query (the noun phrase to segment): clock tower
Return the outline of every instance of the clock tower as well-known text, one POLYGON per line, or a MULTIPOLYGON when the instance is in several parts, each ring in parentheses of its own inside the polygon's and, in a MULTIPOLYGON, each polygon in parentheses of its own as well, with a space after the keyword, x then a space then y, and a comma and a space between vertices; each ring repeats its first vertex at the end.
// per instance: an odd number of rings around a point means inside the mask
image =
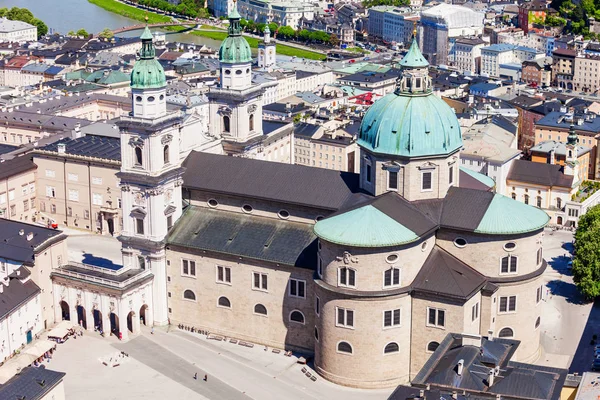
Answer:
POLYGON ((170 228, 182 213, 182 197, 181 190, 183 169, 179 162, 182 115, 180 111, 168 113, 166 106, 166 77, 162 67, 155 57, 152 35, 147 25, 141 37, 142 45, 139 59, 135 64, 131 74, 132 110, 130 116, 121 117, 117 124, 120 130, 121 144, 121 169, 118 175, 122 192, 122 203, 123 227, 121 236, 123 265, 124 269, 148 269, 152 271, 153 279, 152 305, 150 311, 155 325, 168 324, 167 289, 165 239, 170 228))
POLYGON ((258 67, 270 72, 274 69, 276 61, 276 44, 274 40, 271 40, 269 26, 268 28, 268 24, 265 28, 263 41, 259 43, 258 50, 258 67))

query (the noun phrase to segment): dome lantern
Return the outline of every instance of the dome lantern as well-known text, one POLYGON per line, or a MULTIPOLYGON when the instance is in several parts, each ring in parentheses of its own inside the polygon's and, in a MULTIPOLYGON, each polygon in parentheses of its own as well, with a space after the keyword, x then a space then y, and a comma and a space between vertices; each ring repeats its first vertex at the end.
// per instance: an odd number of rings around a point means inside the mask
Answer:
POLYGON ((224 63, 232 64, 251 63, 252 61, 252 55, 250 47, 247 41, 242 35, 242 30, 240 22, 241 17, 237 8, 237 2, 234 1, 233 9, 228 17, 230 22, 228 30, 228 36, 222 43, 219 50, 219 62, 224 63))
POLYGON ((135 64, 131 74, 131 77, 130 81, 132 89, 152 89, 164 87, 166 86, 166 78, 164 70, 160 63, 155 58, 155 49, 153 45, 153 36, 147 24, 140 38, 142 41, 142 48, 139 54, 140 58, 135 64))

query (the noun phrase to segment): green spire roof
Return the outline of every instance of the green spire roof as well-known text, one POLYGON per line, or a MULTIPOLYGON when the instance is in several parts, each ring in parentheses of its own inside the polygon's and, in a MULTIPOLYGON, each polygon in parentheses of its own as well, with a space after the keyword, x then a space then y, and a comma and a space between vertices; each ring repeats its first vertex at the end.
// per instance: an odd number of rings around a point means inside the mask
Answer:
POLYGON ((234 5, 229 17, 230 24, 228 30, 228 36, 222 43, 219 50, 219 59, 221 63, 229 63, 233 64, 238 63, 248 63, 252 61, 252 55, 250 47, 245 38, 241 35, 242 29, 240 23, 241 17, 237 9, 237 4, 234 0, 234 5))
POLYGON ((567 145, 576 146, 577 144, 577 135, 575 132, 575 130, 574 125, 571 125, 567 139, 567 145))
POLYGON ((499 194, 495 194, 488 207, 475 232, 487 234, 514 234, 531 232, 543 228, 548 222, 550 218, 546 212, 537 208, 520 202, 499 194))
POLYGON ((413 37, 413 41, 409 50, 402 60, 398 63, 403 67, 410 68, 425 68, 429 66, 428 62, 423 55, 420 50, 415 37, 413 37))
POLYGON ((153 37, 147 25, 146 26, 141 36, 142 44, 142 48, 140 51, 140 59, 137 60, 131 73, 130 84, 133 89, 146 89, 161 88, 166 86, 166 78, 164 70, 160 63, 155 59, 155 50, 153 44, 153 37))

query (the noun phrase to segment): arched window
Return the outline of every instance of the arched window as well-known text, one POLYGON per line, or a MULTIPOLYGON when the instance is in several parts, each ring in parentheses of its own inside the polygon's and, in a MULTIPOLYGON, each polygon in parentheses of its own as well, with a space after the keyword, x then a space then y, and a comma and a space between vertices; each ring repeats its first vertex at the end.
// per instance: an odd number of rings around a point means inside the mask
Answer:
POLYGON ((164 163, 165 165, 169 164, 169 145, 165 145, 163 149, 163 157, 164 163))
POLYGON ((251 114, 249 117, 249 130, 252 131, 254 130, 254 114, 251 114))
POLYGON ((291 312, 289 319, 291 321, 299 323, 304 324, 305 320, 304 316, 300 311, 294 310, 296 311, 291 312))
POLYGON ((224 116, 223 119, 223 132, 229 133, 230 131, 230 117, 228 116, 224 116))
POLYGON ((319 339, 319 335, 317 327, 315 327, 314 332, 315 339, 318 341, 319 339))
POLYGON ((509 255, 510 256, 506 256, 501 259, 501 273, 516 273, 517 271, 518 258, 517 256, 509 255))
POLYGON ((501 329, 498 336, 501 338, 510 338, 514 336, 514 333, 512 329, 507 327, 508 328, 505 328, 501 329))
POLYGON ((529 195, 525 194, 527 195, 524 195, 524 202, 525 204, 529 204, 529 195))
POLYGON ((342 267, 340 268, 339 269, 338 276, 338 280, 339 286, 355 287, 356 286, 356 282, 355 278, 356 272, 354 269, 351 269, 346 267, 342 267))
POLYGON ((556 201, 556 205, 558 209, 562 209, 562 200, 561 198, 557 198, 556 201))
POLYGON ((541 196, 538 196, 536 199, 536 204, 538 208, 541 208, 542 206, 542 200, 541 196))
POLYGON ((185 290, 183 295, 184 299, 193 300, 195 301, 196 299, 195 293, 191 290, 185 290))
POLYGON ((399 286, 400 284, 400 270, 401 269, 392 267, 384 272, 384 287, 399 286))
POLYGON ((386 345, 384 349, 384 354, 399 352, 399 346, 397 343, 393 342, 391 342, 386 345))
POLYGON ((514 200, 516 200, 516 193, 513 192, 511 195, 511 198, 514 200))
POLYGON ((427 351, 432 352, 436 351, 439 346, 439 343, 434 341, 430 342, 429 342, 427 346, 427 351))
POLYGON ((137 166, 141 166, 143 165, 142 154, 142 150, 140 147, 136 147, 135 150, 135 165, 137 166))
POLYGON ((265 306, 261 304, 256 304, 254 307, 254 313, 263 315, 267 315, 267 310, 265 306))
POLYGON ((218 305, 221 307, 231 308, 231 304, 228 298, 223 296, 218 299, 218 305))
POLYGON ((337 350, 342 353, 352 354, 353 352, 352 346, 347 342, 341 341, 343 342, 338 343, 337 350))
POLYGON ((536 320, 535 325, 536 330, 540 325, 541 321, 541 317, 538 317, 536 320))

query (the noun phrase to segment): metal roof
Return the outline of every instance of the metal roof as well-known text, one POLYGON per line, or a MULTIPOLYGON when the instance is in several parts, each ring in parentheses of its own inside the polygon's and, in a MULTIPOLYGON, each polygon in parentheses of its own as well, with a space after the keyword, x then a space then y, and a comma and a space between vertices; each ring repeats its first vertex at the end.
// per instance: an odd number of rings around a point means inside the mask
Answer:
POLYGON ((460 170, 468 175, 484 184, 486 186, 491 188, 495 186, 495 181, 491 178, 485 175, 469 169, 465 167, 461 166, 460 165, 460 170))
POLYGON ((494 194, 493 199, 476 229, 474 232, 488 234, 508 234, 525 233, 535 231, 544 228, 550 219, 546 212, 538 208, 530 206, 499 194, 494 194))
POLYGON ((29 264, 33 264, 35 249, 50 239, 60 236, 63 232, 46 228, 36 225, 0 218, 0 243, 3 243, 0 247, 0 258, 3 258, 29 264), (27 240, 29 232, 33 234, 32 240, 27 240))
POLYGON ((507 177, 507 180, 522 182, 538 185, 553 187, 557 186, 559 187, 572 188, 574 176, 564 174, 562 165, 541 163, 523 160, 515 160, 512 165, 507 177))
POLYGON ((20 399, 33 400, 46 398, 46 395, 60 383, 66 374, 63 372, 54 371, 46 369, 44 365, 37 367, 27 367, 22 370, 7 382, 0 386, 0 398, 5 399, 20 399))
POLYGON ((32 161, 31 155, 25 155, 16 157, 10 160, 0 162, 0 179, 6 179, 30 170, 34 170, 37 169, 37 165, 32 161))
POLYGON ((120 141, 120 137, 112 137, 88 135, 77 139, 65 138, 44 147, 40 150, 51 152, 56 152, 58 155, 58 144, 65 144, 65 154, 96 158, 117 161, 121 161, 120 141))

